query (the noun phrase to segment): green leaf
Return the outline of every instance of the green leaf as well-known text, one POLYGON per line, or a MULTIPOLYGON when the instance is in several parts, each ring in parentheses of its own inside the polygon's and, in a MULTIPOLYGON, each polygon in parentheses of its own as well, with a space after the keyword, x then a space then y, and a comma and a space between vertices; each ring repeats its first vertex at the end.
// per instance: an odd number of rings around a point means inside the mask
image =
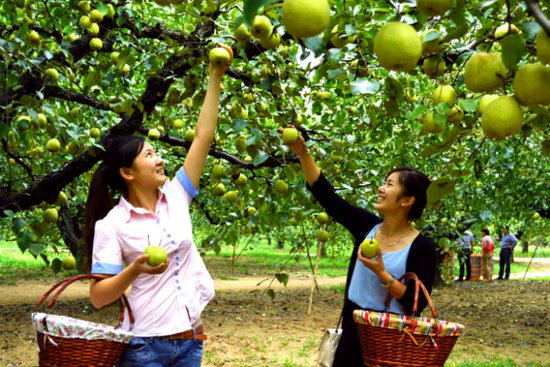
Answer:
POLYGON ((423 38, 422 43, 425 43, 434 40, 438 39, 441 35, 442 34, 436 31, 435 32, 431 32, 429 33, 423 38))
POLYGON ((418 105, 411 113, 409 117, 411 120, 416 118, 424 113, 427 107, 424 105, 418 105))
POLYGON ((117 66, 119 69, 123 68, 126 63, 129 56, 131 52, 131 49, 127 49, 119 53, 119 55, 117 59, 117 66))
POLYGON ((98 3, 97 8, 104 16, 108 14, 109 12, 109 10, 106 4, 102 3, 98 3))
POLYGON ((121 16, 116 19, 116 24, 120 27, 126 22, 126 18, 121 16))
POLYGON ((442 148, 440 147, 428 146, 426 147, 425 147, 419 152, 419 156, 422 157, 430 157, 435 155, 441 152, 442 150, 442 148))
POLYGON ((338 70, 334 69, 336 70, 329 70, 328 72, 328 76, 330 80, 334 79, 341 75, 345 74, 346 72, 342 70, 338 70))
POLYGON ((3 211, 6 216, 12 218, 15 216, 14 212, 10 210, 5 210, 3 211))
POLYGON ((7 124, 1 123, 0 126, 0 139, 2 139, 8 134, 9 130, 9 126, 7 124))
POLYGON ((277 280, 281 283, 282 283, 286 288, 289 280, 289 278, 288 274, 284 273, 277 273, 276 276, 277 280))
POLYGON ((307 48, 314 52, 316 57, 318 57, 322 55, 326 48, 326 44, 323 44, 322 40, 323 40, 322 34, 317 36, 304 39, 304 43, 307 48))
POLYGON ((492 216, 492 212, 489 210, 482 210, 480 213, 480 217, 483 221, 488 222, 491 220, 492 216))
POLYGON ((12 226, 12 230, 16 236, 17 235, 18 235, 25 226, 26 228, 27 223, 26 221, 20 218, 17 218, 14 222, 12 226))
POLYGON ((32 243, 29 249, 29 252, 36 257, 38 257, 44 250, 44 246, 38 243, 32 243))
POLYGON ((524 22, 522 23, 526 30, 527 30, 530 39, 535 39, 541 29, 541 27, 537 22, 533 21, 531 22, 524 22))
POLYGON ((267 294, 273 301, 275 297, 275 291, 272 289, 268 289, 267 292, 267 294))
POLYGON ((477 109, 477 104, 474 100, 468 99, 461 99, 458 104, 461 109, 468 112, 475 112, 477 109))
POLYGON ((269 158, 269 155, 267 154, 259 154, 254 158, 254 162, 253 162, 255 166, 258 166, 264 162, 269 158))
POLYGON ((243 15, 245 23, 249 29, 252 27, 254 18, 258 12, 260 8, 276 1, 277 0, 245 0, 243 11, 243 15))
POLYGON ((262 89, 266 91, 269 90, 272 84, 277 81, 277 78, 273 76, 272 76, 262 79, 262 89))
POLYGON ((376 81, 372 81, 372 82, 366 79, 358 79, 356 80, 351 82, 351 88, 352 94, 376 94, 379 89, 380 85, 376 81))
POLYGON ((34 233, 31 231, 21 231, 17 236, 17 242, 18 246, 23 253, 29 248, 32 243, 34 239, 34 233))
POLYGON ((234 132, 239 132, 249 124, 249 122, 248 120, 238 119, 233 121, 235 122, 234 123, 232 128, 234 132))
POLYGON ((221 251, 221 246, 219 244, 215 244, 212 248, 216 255, 217 257, 221 251))
POLYGON ((502 59, 505 66, 509 68, 515 68, 520 60, 526 55, 528 51, 525 45, 525 39, 521 35, 513 34, 505 37, 501 40, 502 52, 502 59))
POLYGON ((436 180, 431 183, 427 191, 427 195, 428 203, 431 204, 437 203, 439 201, 445 196, 452 192, 455 187, 455 181, 448 177, 444 177, 436 180))
POLYGON ((54 272, 56 274, 60 272, 62 268, 62 262, 59 258, 55 258, 52 262, 51 264, 51 268, 54 272))

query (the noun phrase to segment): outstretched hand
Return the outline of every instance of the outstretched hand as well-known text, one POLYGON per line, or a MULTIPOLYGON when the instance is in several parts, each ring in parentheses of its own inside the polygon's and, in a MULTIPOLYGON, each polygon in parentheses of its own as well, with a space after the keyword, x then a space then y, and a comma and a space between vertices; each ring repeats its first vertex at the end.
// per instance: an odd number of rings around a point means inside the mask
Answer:
POLYGON ((165 263, 160 264, 156 266, 152 266, 147 263, 148 257, 149 259, 149 254, 144 254, 137 257, 133 263, 136 269, 139 273, 154 274, 160 274, 164 272, 169 266, 170 260, 165 263))
POLYGON ((227 50, 230 56, 230 58, 226 66, 224 67, 219 68, 215 68, 211 63, 210 66, 210 72, 213 73, 217 74, 220 76, 224 74, 230 66, 233 60, 234 56, 234 54, 232 48, 226 45, 219 43, 217 43, 217 47, 223 48, 223 49, 227 50))
MULTIPOLYGON (((299 156, 303 156, 307 155, 309 151, 307 146, 301 135, 298 132, 298 136, 296 142, 293 144, 287 144, 283 142, 283 145, 285 145, 289 147, 289 149, 299 156)), ((294 125, 288 124, 286 128, 290 128, 295 129, 294 125)), ((278 131, 282 134, 278 135, 281 137, 282 136, 283 128, 278 131)))

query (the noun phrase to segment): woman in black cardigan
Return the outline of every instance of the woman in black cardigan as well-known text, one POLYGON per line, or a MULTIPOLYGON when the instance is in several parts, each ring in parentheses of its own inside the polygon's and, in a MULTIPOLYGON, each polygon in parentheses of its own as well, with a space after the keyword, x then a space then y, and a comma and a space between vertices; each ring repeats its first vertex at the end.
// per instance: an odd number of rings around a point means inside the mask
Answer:
MULTIPOLYGON (((420 218, 427 203, 427 189, 431 181, 420 171, 406 167, 394 169, 387 177, 383 185, 378 190, 378 200, 374 207, 380 213, 382 219, 368 211, 352 205, 337 195, 330 184, 318 168, 300 135, 296 144, 289 145, 290 149, 298 155, 307 180, 307 187, 332 218, 350 231, 355 240, 347 277, 346 290, 346 300, 343 311, 342 327, 343 331, 335 357, 334 367, 347 367, 364 366, 358 334, 352 312, 357 309, 366 309, 385 312, 384 301, 389 293, 395 297, 388 311, 401 314, 411 314, 414 301, 414 282, 405 285, 395 280, 406 272, 414 272, 422 282, 430 293, 436 270, 435 250, 429 239, 422 235, 409 224, 409 220, 420 218), (369 259, 362 256, 359 246, 367 236, 377 240, 380 246, 374 259, 369 259), (392 270, 400 273, 391 274, 392 270)), ((423 294, 419 291, 418 310, 420 313, 428 303, 423 294)))

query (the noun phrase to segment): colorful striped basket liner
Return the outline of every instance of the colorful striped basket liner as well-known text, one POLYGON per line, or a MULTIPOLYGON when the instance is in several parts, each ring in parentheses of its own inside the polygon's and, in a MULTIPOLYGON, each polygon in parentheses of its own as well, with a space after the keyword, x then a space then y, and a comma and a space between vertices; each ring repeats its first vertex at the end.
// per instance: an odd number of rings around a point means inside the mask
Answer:
MULTIPOLYGON (((32 320, 36 330, 36 338, 40 367, 110 367, 114 366, 127 344, 133 337, 132 333, 118 328, 63 316, 60 316, 37 312, 32 314, 32 320)), ((102 277, 86 274, 88 275, 78 275, 67 278, 54 285, 39 301, 36 306, 40 306, 53 291, 59 288, 48 304, 47 308, 51 308, 58 297, 72 282, 82 279, 91 279, 102 280, 102 277)), ((124 315, 123 300, 126 305, 132 327, 134 321, 134 317, 125 295, 118 299, 120 326, 124 315)))
MULTIPOLYGON (((422 288, 432 312, 433 318, 425 318, 414 316, 359 310, 354 310, 354 317, 358 330, 364 362, 367 367, 416 367, 443 366, 458 338, 464 331, 463 325, 437 319, 437 313, 428 292, 414 273, 407 273, 399 279, 413 280, 416 284, 416 293, 413 313, 417 314, 418 292, 422 288)), ((392 296, 385 302, 388 307, 392 296)))

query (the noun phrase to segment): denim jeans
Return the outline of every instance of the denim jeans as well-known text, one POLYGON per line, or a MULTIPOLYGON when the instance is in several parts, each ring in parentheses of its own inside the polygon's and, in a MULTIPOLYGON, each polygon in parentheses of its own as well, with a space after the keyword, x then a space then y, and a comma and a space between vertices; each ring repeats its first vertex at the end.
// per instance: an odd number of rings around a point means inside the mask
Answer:
POLYGON ((200 367, 203 354, 203 340, 177 339, 171 339, 167 337, 135 337, 130 341, 115 366, 118 367, 200 367))
POLYGON ((512 253, 512 249, 506 248, 501 248, 500 255, 499 263, 500 267, 499 272, 499 279, 509 279, 510 275, 511 259, 512 253), (505 275, 504 273, 505 270, 505 275))
POLYGON ((459 273, 459 279, 461 282, 464 278, 464 271, 466 267, 466 277, 465 279, 469 281, 471 277, 471 249, 464 249, 463 247, 459 253, 459 266, 460 264, 459 273))

